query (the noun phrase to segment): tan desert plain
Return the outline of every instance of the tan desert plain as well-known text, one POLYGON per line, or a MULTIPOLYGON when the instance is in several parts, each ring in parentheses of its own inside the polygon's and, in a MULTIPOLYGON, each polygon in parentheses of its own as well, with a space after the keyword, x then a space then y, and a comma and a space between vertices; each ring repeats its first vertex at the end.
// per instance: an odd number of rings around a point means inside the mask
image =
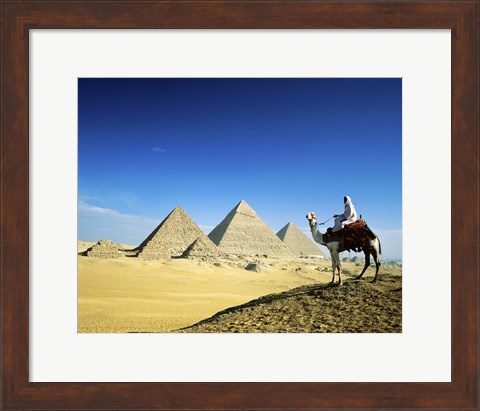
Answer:
POLYGON ((323 253, 304 233, 290 222, 276 234, 268 227, 248 204, 242 200, 207 237, 180 207, 175 208, 139 246, 116 244, 108 240, 102 240, 97 243, 78 241, 78 333, 228 332, 273 333, 298 332, 377 332, 397 333, 402 331, 402 266, 395 262, 383 262, 376 283, 370 283, 376 270, 370 266, 361 280, 354 280, 363 268, 362 254, 345 255, 342 262, 343 286, 331 286, 332 272, 331 261, 323 253))

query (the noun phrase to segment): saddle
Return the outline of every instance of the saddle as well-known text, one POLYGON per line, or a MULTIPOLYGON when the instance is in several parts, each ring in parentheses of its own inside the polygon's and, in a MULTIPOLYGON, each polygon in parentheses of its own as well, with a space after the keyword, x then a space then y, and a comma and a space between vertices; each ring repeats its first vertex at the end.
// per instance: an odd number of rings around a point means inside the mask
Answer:
POLYGON ((344 226, 342 230, 336 232, 328 233, 327 242, 337 241, 341 242, 343 250, 358 251, 368 246, 370 240, 376 238, 376 236, 363 219, 357 221, 344 226))

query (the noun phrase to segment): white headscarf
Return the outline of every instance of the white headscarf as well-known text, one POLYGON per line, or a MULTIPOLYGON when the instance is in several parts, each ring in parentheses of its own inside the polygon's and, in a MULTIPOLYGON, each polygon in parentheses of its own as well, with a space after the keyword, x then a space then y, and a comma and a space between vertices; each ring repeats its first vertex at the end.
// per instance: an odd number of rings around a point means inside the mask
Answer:
POLYGON ((348 222, 353 222, 357 220, 357 214, 354 206, 349 196, 345 196, 346 200, 345 205, 345 210, 343 216, 348 222))

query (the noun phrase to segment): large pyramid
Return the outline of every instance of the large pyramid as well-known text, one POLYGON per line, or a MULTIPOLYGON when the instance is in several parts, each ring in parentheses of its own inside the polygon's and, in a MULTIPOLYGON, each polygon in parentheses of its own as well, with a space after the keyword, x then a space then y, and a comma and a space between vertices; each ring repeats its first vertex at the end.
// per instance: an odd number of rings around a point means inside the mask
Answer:
POLYGON ((220 224, 212 230, 208 236, 219 248, 222 253, 234 255, 245 256, 265 255, 269 257, 284 257, 293 256, 291 251, 260 218, 250 206, 243 200, 232 210, 231 210, 220 224))
POLYGON ((176 257, 181 257, 187 248, 194 243, 197 239, 201 239, 203 244, 208 244, 215 248, 215 246, 204 233, 186 213, 182 208, 176 207, 160 224, 139 246, 137 256, 141 258, 152 259, 176 257))
POLYGON ((297 226, 290 222, 289 221, 276 235, 293 251, 295 255, 299 256, 316 255, 324 256, 320 249, 314 244, 308 238, 297 226))

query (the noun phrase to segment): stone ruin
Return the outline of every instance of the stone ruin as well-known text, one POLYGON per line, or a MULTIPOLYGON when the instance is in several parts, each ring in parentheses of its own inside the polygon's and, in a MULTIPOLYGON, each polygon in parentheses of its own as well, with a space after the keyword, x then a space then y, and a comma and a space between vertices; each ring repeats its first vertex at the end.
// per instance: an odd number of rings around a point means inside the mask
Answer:
POLYGON ((218 247, 219 251, 223 254, 227 255, 248 256, 287 257, 293 256, 293 254, 289 249, 275 234, 267 225, 243 199, 234 209, 230 211, 221 223, 216 227, 212 231, 208 236, 218 247))
POLYGON ((115 258, 119 258, 121 255, 118 250, 118 246, 114 244, 111 240, 99 240, 96 244, 84 251, 81 255, 98 258, 108 259, 115 258))

